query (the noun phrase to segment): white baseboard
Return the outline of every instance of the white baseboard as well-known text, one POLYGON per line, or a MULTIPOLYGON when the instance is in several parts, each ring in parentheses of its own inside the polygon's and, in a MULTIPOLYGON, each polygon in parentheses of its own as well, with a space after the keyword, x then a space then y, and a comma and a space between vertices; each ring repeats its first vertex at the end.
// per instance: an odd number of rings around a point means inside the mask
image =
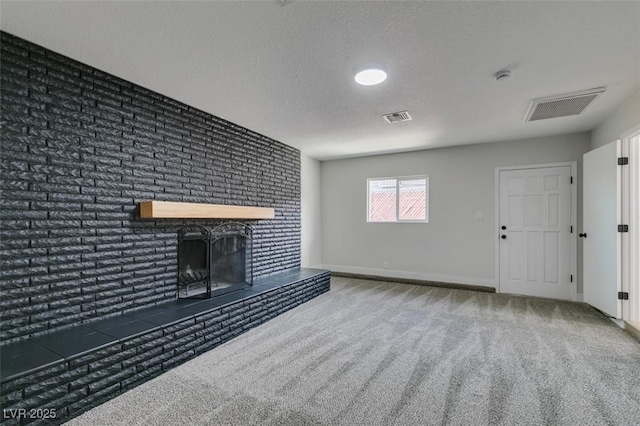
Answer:
POLYGON ((301 265, 302 268, 319 269, 327 269, 329 268, 325 268, 325 266, 321 264, 317 264, 315 265, 301 265))
POLYGON ((622 319, 612 318, 608 318, 613 322, 619 327, 623 329, 625 329, 625 323, 622 319))
POLYGON ((412 279, 457 284, 461 284, 483 286, 496 288, 496 282, 492 279, 445 275, 405 271, 384 269, 368 268, 339 265, 325 265, 319 266, 323 269, 327 269, 334 272, 350 273, 354 274, 369 275, 394 278, 407 279, 412 279))
POLYGON ((583 297, 583 293, 577 293, 576 296, 575 301, 578 302, 582 302, 584 301, 583 297))

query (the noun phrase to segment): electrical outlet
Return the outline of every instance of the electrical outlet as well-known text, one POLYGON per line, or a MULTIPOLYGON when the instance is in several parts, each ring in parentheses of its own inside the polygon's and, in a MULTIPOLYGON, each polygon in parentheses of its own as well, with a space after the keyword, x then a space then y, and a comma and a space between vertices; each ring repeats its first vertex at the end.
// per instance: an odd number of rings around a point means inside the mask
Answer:
POLYGON ((389 263, 388 261, 384 261, 383 264, 384 269, 388 269, 389 267, 389 263))
POLYGON ((481 219, 483 218, 483 212, 482 210, 478 210, 477 212, 476 210, 476 219, 480 220, 481 219))

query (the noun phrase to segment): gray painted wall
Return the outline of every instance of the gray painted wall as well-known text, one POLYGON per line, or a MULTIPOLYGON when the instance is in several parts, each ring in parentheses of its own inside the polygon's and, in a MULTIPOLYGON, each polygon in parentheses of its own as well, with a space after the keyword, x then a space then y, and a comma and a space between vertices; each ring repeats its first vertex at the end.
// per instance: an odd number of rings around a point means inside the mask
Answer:
POLYGON ((301 247, 301 266, 306 267, 313 267, 322 264, 321 253, 322 242, 321 225, 321 195, 320 191, 321 181, 321 170, 319 161, 301 154, 301 232, 302 236, 301 247))
MULTIPOLYGON (((581 171, 582 155, 590 149, 590 133, 580 133, 525 140, 475 145, 321 162, 322 252, 323 266, 336 271, 372 274, 496 286, 495 267, 494 177, 495 167, 571 161, 578 161, 578 229, 581 230, 581 171), (415 175, 428 174, 430 185, 430 224, 387 224, 366 222, 366 179, 373 177, 415 175), (482 219, 475 218, 478 211, 482 212, 482 219), (388 270, 382 266, 388 261, 388 270)), ((581 260, 581 243, 578 241, 578 260, 581 260)), ((582 292, 581 281, 579 276, 578 294, 582 292)), ((582 266, 578 263, 578 276, 582 266)))
POLYGON ((591 150, 620 138, 625 133, 640 125, 640 91, 630 97, 626 102, 621 105, 592 131, 591 136, 591 150))

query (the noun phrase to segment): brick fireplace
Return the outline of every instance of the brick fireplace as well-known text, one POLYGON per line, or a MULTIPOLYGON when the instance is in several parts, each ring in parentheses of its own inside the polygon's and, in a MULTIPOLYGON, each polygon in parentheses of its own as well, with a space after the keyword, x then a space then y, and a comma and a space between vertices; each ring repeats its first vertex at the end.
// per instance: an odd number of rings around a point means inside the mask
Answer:
POLYGON ((148 307, 176 298, 178 229, 190 224, 214 229, 223 220, 139 220, 138 203, 150 200, 274 207, 275 219, 242 221, 253 228, 253 271, 256 278, 300 265, 300 151, 241 127, 8 34, 2 33, 2 205, 1 239, 2 259, 2 322, 0 336, 5 344, 73 325, 148 307))
MULTIPOLYGON (((0 338, 2 342, 2 406, 11 410, 55 408, 57 424, 218 345, 330 289, 328 271, 300 269, 300 152, 289 146, 6 33, 0 31, 2 143, 0 169, 2 194, 0 230, 0 338), (240 220, 232 230, 227 219, 141 219, 139 204, 150 200, 274 208, 273 218, 240 220), (185 230, 205 229, 203 252, 187 242, 185 230), (218 296, 204 299, 179 300, 181 275, 189 279, 185 296, 218 296), (233 285, 244 287, 220 296, 233 285), (186 264, 187 252, 194 256, 186 264)), ((10 418, 7 424, 19 424, 26 419, 10 418)))

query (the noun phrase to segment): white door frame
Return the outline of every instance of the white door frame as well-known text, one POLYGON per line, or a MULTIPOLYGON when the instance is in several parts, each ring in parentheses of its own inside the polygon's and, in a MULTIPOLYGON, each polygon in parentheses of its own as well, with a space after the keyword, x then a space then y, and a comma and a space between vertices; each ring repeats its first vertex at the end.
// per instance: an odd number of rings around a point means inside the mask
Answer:
POLYGON ((627 238, 623 238, 622 249, 622 291, 629 292, 629 300, 622 302, 622 320, 640 322, 640 265, 638 257, 640 250, 639 232, 640 226, 638 220, 640 216, 640 200, 637 195, 640 178, 640 151, 637 146, 632 146, 631 138, 640 132, 640 123, 623 134, 621 138, 622 142, 623 156, 629 156, 629 167, 623 167, 622 174, 623 205, 621 223, 629 225, 630 232, 627 238))
POLYGON ((571 300, 578 301, 577 284, 578 284, 577 265, 577 236, 578 232, 577 221, 577 188, 578 184, 577 173, 577 161, 564 162, 524 165, 497 167, 495 169, 494 198, 495 238, 495 267, 494 274, 496 281, 496 291, 500 294, 500 241, 499 237, 500 221, 500 171, 535 169, 540 168, 571 166, 571 175, 573 179, 573 183, 571 186, 571 225, 574 231, 570 238, 571 255, 570 253, 571 264, 570 269, 574 279, 571 285, 571 300))

